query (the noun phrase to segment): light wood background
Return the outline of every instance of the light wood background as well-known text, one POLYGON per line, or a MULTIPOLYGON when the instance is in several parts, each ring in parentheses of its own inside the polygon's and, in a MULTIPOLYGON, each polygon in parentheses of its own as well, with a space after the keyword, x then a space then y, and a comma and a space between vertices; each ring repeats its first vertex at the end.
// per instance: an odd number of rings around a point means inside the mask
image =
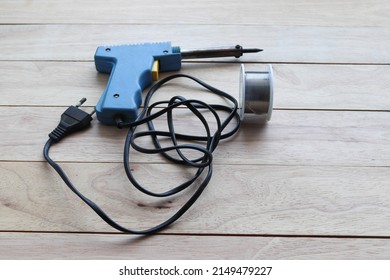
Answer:
MULTIPOLYGON (((60 1, 38 0, 24 1, 2 0, 0 4, 0 124, 0 259, 326 259, 390 259, 390 2, 383 0, 359 1, 320 0, 316 1, 259 0, 189 1, 170 0, 60 1), (244 123, 236 137, 221 143, 215 153, 214 175, 209 186, 196 204, 178 222, 159 234, 146 237, 120 234, 108 226, 68 190, 62 181, 44 161, 42 151, 47 135, 57 124, 58 118, 67 106, 74 104, 83 96, 87 97, 86 110, 94 106, 104 89, 108 76, 96 73, 93 57, 97 45, 167 41, 184 48, 208 47, 241 44, 245 47, 265 48, 263 53, 247 55, 238 60, 233 59, 185 62, 181 71, 196 76, 238 97, 239 63, 245 63, 248 69, 263 69, 268 62, 274 64, 275 94, 273 117, 265 127, 252 122, 244 123)), ((191 192, 161 201, 145 197, 128 185, 121 163, 125 131, 103 126, 94 121, 91 129, 66 139, 52 150, 53 157, 60 162, 82 192, 94 199, 118 221, 129 227, 144 228, 161 222, 183 203, 191 192)), ((184 178, 187 173, 159 158, 136 155, 132 159, 136 175, 148 186, 171 186, 184 178)), ((176 82, 160 91, 161 99, 178 93, 215 101, 184 82, 176 82)), ((178 127, 188 127, 183 120, 178 127)))

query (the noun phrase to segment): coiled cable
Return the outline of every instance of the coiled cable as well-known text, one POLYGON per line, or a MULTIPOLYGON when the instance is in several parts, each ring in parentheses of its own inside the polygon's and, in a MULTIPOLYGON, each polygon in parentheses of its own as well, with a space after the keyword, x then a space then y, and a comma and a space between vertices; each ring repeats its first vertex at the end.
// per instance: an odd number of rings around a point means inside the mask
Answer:
POLYGON ((78 191, 64 171, 49 155, 50 147, 59 140, 51 138, 45 144, 43 153, 45 158, 71 190, 100 216, 110 226, 125 233, 136 234, 149 234, 157 232, 167 227, 178 219, 192 206, 202 193, 210 181, 213 170, 213 152, 221 140, 229 138, 237 132, 240 126, 240 117, 237 112, 238 104, 234 97, 196 78, 185 74, 175 74, 162 79, 152 86, 145 98, 144 107, 134 122, 124 122, 117 118, 117 127, 122 128, 129 127, 124 146, 123 161, 126 175, 134 187, 145 194, 156 197, 166 197, 174 195, 196 184, 196 190, 184 205, 168 219, 160 224, 146 230, 137 230, 129 229, 117 223, 110 217, 94 202, 78 191), (143 187, 136 179, 132 172, 130 156, 132 150, 147 154, 159 154, 174 163, 197 168, 195 174, 185 182, 167 191, 160 193, 153 192, 143 187), (202 101, 194 99, 186 99, 181 96, 175 96, 166 101, 160 101, 150 104, 152 97, 161 86, 170 81, 179 78, 183 78, 192 80, 212 93, 229 100, 234 106, 214 104, 208 104, 202 101), (191 111, 203 125, 206 135, 196 135, 177 133, 174 126, 173 111, 177 109, 182 110, 186 108, 191 111), (156 130, 153 121, 166 114, 168 130, 156 130), (141 147, 136 140, 143 137, 151 137, 154 148, 141 147), (208 110, 215 120, 216 128, 212 130, 202 111, 208 110), (192 159, 185 155, 186 150, 191 150, 199 152, 204 155, 192 159), (169 138, 172 144, 168 146, 162 146, 159 137, 169 138), (222 121, 217 111, 224 111, 229 115, 222 121), (137 131, 138 127, 146 124, 149 129, 145 131, 137 131), (229 131, 225 132, 226 127, 233 121, 234 125, 229 131), (190 142, 185 144, 179 144, 178 140, 190 142), (171 156, 172 150, 177 156, 171 156), (206 176, 201 177, 202 173, 206 176))

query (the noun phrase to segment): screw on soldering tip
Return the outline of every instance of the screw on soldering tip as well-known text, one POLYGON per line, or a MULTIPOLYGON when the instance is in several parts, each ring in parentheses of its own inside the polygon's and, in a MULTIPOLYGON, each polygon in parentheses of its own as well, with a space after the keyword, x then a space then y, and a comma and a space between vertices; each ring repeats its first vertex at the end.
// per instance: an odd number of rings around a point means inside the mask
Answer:
POLYGON ((242 52, 245 53, 255 53, 263 51, 263 49, 255 48, 252 48, 248 49, 243 49, 242 52))
POLYGON ((237 58, 241 57, 244 53, 257 53, 263 51, 263 49, 254 48, 250 48, 246 49, 239 45, 237 45, 236 48, 237 49, 239 50, 239 54, 238 52, 235 56, 237 58))
POLYGON ((236 45, 235 47, 235 51, 236 51, 234 56, 237 58, 241 57, 244 53, 256 53, 264 50, 256 48, 248 48, 246 49, 244 48, 240 45, 236 45))
POLYGON ((79 107, 86 102, 87 99, 84 97, 74 106, 79 107))

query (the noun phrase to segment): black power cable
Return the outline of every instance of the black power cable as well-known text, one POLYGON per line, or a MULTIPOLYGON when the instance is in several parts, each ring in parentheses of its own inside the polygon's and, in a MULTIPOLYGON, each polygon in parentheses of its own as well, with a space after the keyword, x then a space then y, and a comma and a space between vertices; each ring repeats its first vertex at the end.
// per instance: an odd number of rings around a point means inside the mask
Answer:
MULTIPOLYGON (((153 197, 166 197, 179 193, 196 183, 200 184, 186 203, 172 216, 161 224, 146 230, 134 230, 123 227, 110 218, 97 204, 79 192, 59 165, 49 157, 49 151, 51 146, 72 132, 88 127, 92 119, 91 114, 86 113, 77 106, 71 106, 62 114, 59 126, 49 134, 49 138, 44 147, 43 153, 46 160, 56 171, 71 190, 89 206, 108 224, 114 228, 125 233, 138 234, 147 234, 154 233, 163 229, 177 220, 194 204, 208 184, 211 178, 213 169, 212 165, 213 153, 221 139, 227 139, 238 131, 240 124, 240 118, 237 112, 238 105, 236 99, 221 90, 217 89, 198 79, 188 75, 176 74, 167 77, 159 81, 150 89, 146 96, 143 109, 135 121, 130 123, 122 122, 119 115, 117 119, 117 126, 120 128, 129 127, 124 146, 124 166, 128 179, 140 191, 153 197), (172 162, 197 168, 195 174, 185 182, 163 193, 156 193, 146 189, 136 180, 131 171, 130 154, 131 148, 139 152, 149 154, 160 154, 172 162), (154 93, 164 84, 175 78, 184 78, 191 79, 211 92, 217 95, 227 99, 233 103, 233 108, 225 105, 208 104, 199 100, 189 99, 179 96, 172 97, 169 101, 161 101, 149 104, 154 93), (177 133, 174 128, 173 111, 178 108, 183 109, 183 107, 188 109, 200 120, 206 132, 205 136, 177 133), (152 121, 166 113, 168 131, 156 130, 152 121), (135 140, 141 137, 151 137, 155 148, 146 148, 137 144, 135 140), (210 111, 216 122, 216 128, 213 133, 208 122, 202 113, 205 109, 210 111), (204 155, 194 159, 189 158, 182 152, 186 150, 194 150, 204 155), (169 138, 173 145, 163 147, 158 137, 169 138), (228 113, 227 118, 221 121, 218 111, 224 111, 228 113), (223 131, 234 118, 235 122, 233 128, 227 132, 223 131), (137 131, 137 127, 144 124, 148 125, 148 131, 137 131), (185 140, 192 143, 186 144, 179 144, 177 140, 185 140), (157 106, 166 106, 153 113, 157 106), (168 153, 173 151, 177 154, 176 158, 168 153), (204 178, 199 177, 205 172, 204 178), (204 146, 198 143, 204 141, 204 146)), ((81 103, 85 102, 84 98, 81 103)))

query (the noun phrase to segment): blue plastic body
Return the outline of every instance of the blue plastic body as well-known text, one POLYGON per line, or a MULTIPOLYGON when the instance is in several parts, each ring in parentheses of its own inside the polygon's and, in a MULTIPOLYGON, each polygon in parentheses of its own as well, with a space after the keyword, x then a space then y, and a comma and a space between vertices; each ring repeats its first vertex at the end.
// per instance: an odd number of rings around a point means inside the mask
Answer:
POLYGON ((132 122, 138 117, 138 109, 142 102, 142 90, 152 83, 151 69, 155 60, 159 60, 160 72, 175 71, 181 69, 181 60, 180 49, 177 47, 172 47, 169 42, 163 42, 161 43, 148 43, 132 45, 106 46, 101 46, 97 48, 94 59, 97 71, 104 73, 110 73, 108 83, 96 107, 96 112, 98 120, 102 123, 108 125, 116 125, 115 118, 119 117, 126 122, 132 122))

